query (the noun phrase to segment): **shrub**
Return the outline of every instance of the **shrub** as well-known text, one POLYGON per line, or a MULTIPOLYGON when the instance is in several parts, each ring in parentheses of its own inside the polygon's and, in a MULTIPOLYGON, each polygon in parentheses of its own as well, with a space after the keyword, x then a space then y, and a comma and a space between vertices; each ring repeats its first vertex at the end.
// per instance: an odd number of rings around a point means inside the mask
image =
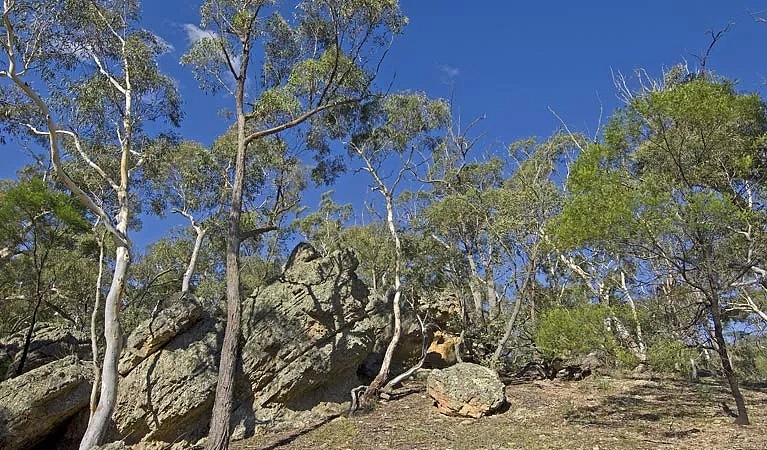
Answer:
POLYGON ((560 357, 566 360, 586 355, 595 350, 601 350, 620 362, 619 356, 624 352, 619 352, 618 343, 605 326, 605 319, 609 310, 605 307, 590 304, 586 304, 572 308, 558 307, 552 308, 544 312, 538 325, 535 336, 536 345, 546 358, 560 357))
POLYGON ((689 348, 686 344, 678 340, 667 338, 661 338, 651 344, 648 348, 648 362, 651 368, 659 372, 683 374, 688 374, 690 369, 690 360, 698 361, 698 352, 694 349, 689 348))

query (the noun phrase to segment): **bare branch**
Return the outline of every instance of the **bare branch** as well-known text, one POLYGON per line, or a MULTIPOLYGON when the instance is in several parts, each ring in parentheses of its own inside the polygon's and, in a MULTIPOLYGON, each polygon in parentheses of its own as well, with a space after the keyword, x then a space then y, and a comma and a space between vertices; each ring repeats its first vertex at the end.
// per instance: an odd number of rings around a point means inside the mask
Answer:
POLYGON ((576 147, 582 151, 586 151, 581 144, 575 136, 575 135, 561 117, 553 108, 549 106, 548 109, 559 121, 576 147))

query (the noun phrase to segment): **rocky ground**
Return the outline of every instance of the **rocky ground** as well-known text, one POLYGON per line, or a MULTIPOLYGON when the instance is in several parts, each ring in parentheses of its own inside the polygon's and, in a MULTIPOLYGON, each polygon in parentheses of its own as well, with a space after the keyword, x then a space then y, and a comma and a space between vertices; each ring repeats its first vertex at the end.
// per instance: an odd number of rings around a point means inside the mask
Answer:
POLYGON ((415 393, 398 400, 386 403, 373 412, 347 417, 343 416, 302 432, 265 434, 232 444, 232 450, 279 449, 352 449, 357 450, 414 449, 570 449, 767 449, 767 386, 752 386, 744 389, 754 426, 737 427, 722 404, 734 406, 727 392, 720 384, 709 381, 694 384, 671 379, 618 379, 601 376, 578 382, 540 381, 510 386, 506 389, 510 407, 504 413, 479 419, 466 419, 443 416, 437 412, 424 392, 415 393))

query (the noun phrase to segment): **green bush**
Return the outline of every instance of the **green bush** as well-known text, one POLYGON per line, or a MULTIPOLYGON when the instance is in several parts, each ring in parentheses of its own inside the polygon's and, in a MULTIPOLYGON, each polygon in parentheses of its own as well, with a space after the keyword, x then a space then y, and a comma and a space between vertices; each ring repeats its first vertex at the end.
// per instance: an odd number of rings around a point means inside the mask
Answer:
POLYGON ((767 381, 767 350, 760 343, 758 339, 749 337, 738 341, 731 349, 731 353, 733 364, 739 376, 748 381, 760 383, 767 381))
POLYGON ((605 327, 605 319, 609 310, 605 307, 590 304, 586 304, 572 308, 558 307, 552 308, 544 312, 538 325, 535 336, 536 345, 546 358, 552 358, 559 357, 567 360, 586 355, 595 350, 601 350, 619 361, 627 357, 619 350, 617 341, 605 327))
POLYGON ((648 363, 652 369, 661 372, 683 374, 688 374, 690 370, 690 360, 698 361, 698 352, 690 348, 684 343, 678 340, 666 338, 661 338, 650 345, 647 351, 648 355, 648 363))

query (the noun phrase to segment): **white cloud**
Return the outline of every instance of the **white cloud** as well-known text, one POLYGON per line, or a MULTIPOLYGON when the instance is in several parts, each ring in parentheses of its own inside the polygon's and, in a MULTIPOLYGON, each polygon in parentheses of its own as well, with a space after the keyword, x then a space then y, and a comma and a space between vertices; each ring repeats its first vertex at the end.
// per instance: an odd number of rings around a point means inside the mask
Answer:
POLYGON ((438 66, 439 71, 446 77, 451 80, 459 76, 461 72, 459 68, 447 64, 443 64, 438 66))
POLYGON ((202 29, 193 24, 186 23, 188 24, 183 24, 183 28, 187 35, 187 39, 188 39, 191 45, 203 39, 208 38, 213 38, 217 37, 217 34, 211 31, 202 29))

